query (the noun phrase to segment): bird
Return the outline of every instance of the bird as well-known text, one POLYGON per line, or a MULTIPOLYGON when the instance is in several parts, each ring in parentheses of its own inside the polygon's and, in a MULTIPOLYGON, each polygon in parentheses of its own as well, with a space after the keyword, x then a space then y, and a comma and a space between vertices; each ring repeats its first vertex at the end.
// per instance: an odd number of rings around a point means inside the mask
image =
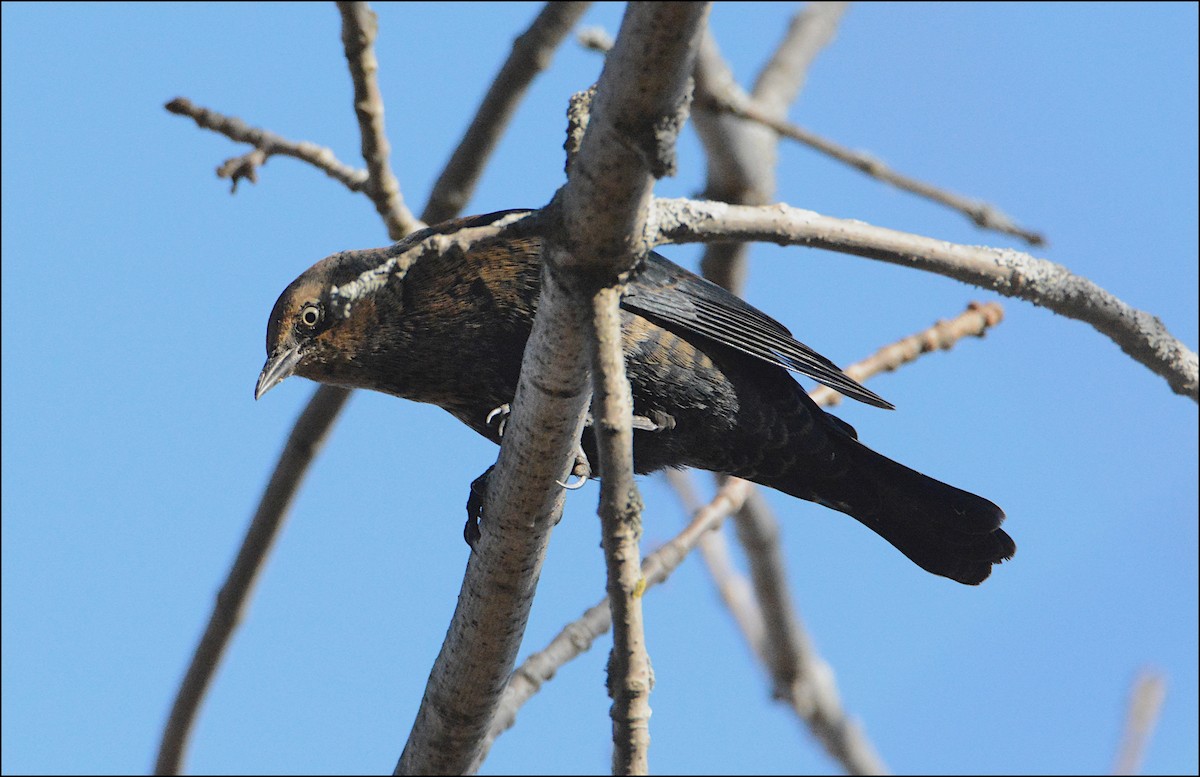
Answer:
MULTIPOLYGON (((977 585, 1016 551, 1015 541, 1001 528, 1005 513, 989 500, 917 472, 865 446, 852 426, 817 406, 790 373, 800 373, 867 404, 891 410, 892 405, 845 374, 833 362, 795 339, 784 325, 723 288, 650 251, 630 275, 621 300, 622 339, 634 411, 634 467, 637 474, 687 467, 738 477, 852 516, 926 571, 968 585, 977 585)), ((287 286, 270 312, 266 341, 267 359, 255 387, 256 400, 292 374, 333 386, 372 390, 441 407, 488 440, 500 443, 504 413, 512 402, 539 298, 543 241, 536 230, 483 237, 462 250, 422 251, 408 264, 389 261, 426 239, 520 219, 531 211, 512 210, 453 220, 418 231, 388 248, 338 252, 316 263, 287 286)), ((595 442, 590 427, 584 429, 581 452, 595 462, 595 442)))

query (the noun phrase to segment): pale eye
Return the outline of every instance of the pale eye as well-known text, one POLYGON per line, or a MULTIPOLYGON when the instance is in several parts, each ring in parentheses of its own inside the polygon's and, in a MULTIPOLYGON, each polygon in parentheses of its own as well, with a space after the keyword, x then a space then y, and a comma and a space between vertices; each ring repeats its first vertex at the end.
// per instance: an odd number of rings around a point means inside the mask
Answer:
POLYGON ((317 302, 314 301, 305 303, 300 310, 297 320, 301 327, 308 330, 313 330, 320 324, 323 318, 323 307, 317 302))

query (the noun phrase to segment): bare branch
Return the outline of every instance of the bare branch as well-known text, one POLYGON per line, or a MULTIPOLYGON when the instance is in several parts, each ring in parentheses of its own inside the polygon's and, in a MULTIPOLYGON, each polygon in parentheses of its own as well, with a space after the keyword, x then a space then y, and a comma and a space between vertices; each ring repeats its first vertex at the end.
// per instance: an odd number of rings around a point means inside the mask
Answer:
POLYGON ((253 145, 261 153, 261 157, 249 158, 255 152, 228 160, 218 168, 218 177, 232 177, 235 187, 239 177, 246 177, 255 182, 254 169, 263 164, 272 155, 289 156, 311 164, 355 192, 363 191, 368 177, 367 171, 355 169, 339 161, 331 149, 307 142, 289 140, 266 130, 250 126, 241 120, 194 104, 185 98, 177 97, 164 106, 169 112, 192 118, 199 127, 220 133, 234 141, 253 145))
POLYGON ((651 247, 643 236, 654 179, 674 173, 674 142, 684 120, 690 98, 688 85, 699 37, 709 6, 705 3, 648 3, 631 5, 626 12, 616 44, 607 57, 592 104, 587 133, 568 167, 568 182, 556 196, 551 208, 560 225, 546 252, 552 262, 560 255, 569 266, 606 270, 615 275, 630 268, 651 247))
MULTIPOLYGON (((579 356, 587 350, 581 335, 587 325, 577 312, 587 310, 586 297, 598 286, 593 282, 575 284, 577 262, 597 255, 589 249, 625 243, 625 248, 600 253, 601 264, 624 259, 630 267, 634 258, 628 244, 630 214, 603 213, 593 177, 577 184, 577 175, 565 186, 563 200, 550 223, 537 318, 524 357, 519 385, 498 461, 486 483, 484 533, 470 566, 455 618, 434 670, 409 741, 397 767, 397 773, 463 772, 481 759, 487 724, 496 706, 489 692, 500 689, 511 668, 529 605, 507 596, 505 620, 513 625, 497 637, 478 624, 496 605, 477 606, 483 594, 471 581, 481 579, 476 556, 490 557, 504 550, 489 543, 521 543, 525 555, 519 580, 533 593, 548 530, 561 507, 561 489, 553 484, 564 477, 581 430, 588 393, 584 387, 587 365, 579 356), (562 248, 564 229, 558 219, 584 220, 589 211, 601 211, 597 229, 611 232, 608 241, 585 239, 578 258, 562 248), (488 653, 512 657, 480 668, 460 645, 478 645, 480 641, 499 644, 488 653)), ((606 109, 595 116, 572 166, 607 168, 614 154, 623 157, 640 143, 620 135, 649 125, 661 129, 661 114, 637 112, 648 104, 637 99, 649 95, 650 108, 662 105, 664 92, 674 117, 690 63, 689 45, 707 8, 690 4, 646 4, 629 8, 621 39, 630 51, 646 53, 653 67, 643 67, 640 77, 625 79, 602 76, 597 96, 606 109)), ((650 174, 639 159, 632 175, 619 175, 618 184, 644 194, 617 199, 643 209, 649 198, 650 174)), ((668 148, 674 137, 655 130, 650 136, 668 148)), ((636 66, 639 58, 628 53, 623 61, 636 66)), ((614 278, 620 268, 607 269, 614 278)))
MULTIPOLYGON (((719 104, 728 94, 749 102, 752 98, 741 89, 719 51, 710 32, 705 36, 696 64, 696 97, 695 125, 706 152, 707 177, 704 194, 706 198, 737 204, 754 205, 765 204, 774 200, 776 187, 775 170, 778 153, 778 135, 760 124, 743 120, 718 109, 719 104)), ((786 34, 757 79, 754 95, 775 115, 783 116, 805 81, 808 68, 821 49, 831 41, 845 7, 845 3, 810 3, 794 16, 786 34)), ((705 277, 737 293, 744 283, 749 245, 741 241, 707 245, 700 266, 705 277)))
POLYGON ((396 774, 462 774, 479 759, 490 721, 513 665, 528 617, 551 528, 561 513, 564 490, 556 484, 570 472, 590 392, 587 382, 587 364, 578 356, 585 351, 586 309, 574 304, 553 274, 543 271, 538 309, 498 461, 487 478, 482 535, 471 554, 455 614, 434 667, 410 735, 396 768, 396 774))
POLYGON ((782 113, 795 99, 805 82, 808 70, 817 54, 832 41, 841 19, 849 4, 845 2, 810 2, 793 17, 784 38, 758 76, 752 90, 754 98, 762 104, 782 113))
POLYGON ((613 774, 648 774, 649 718, 649 694, 654 682, 646 646, 641 599, 646 584, 641 572, 640 551, 642 501, 633 474, 632 395, 625 368, 625 355, 621 333, 620 286, 609 286, 593 295, 592 338, 594 345, 592 374, 594 431, 602 476, 600 507, 603 545, 607 571, 607 589, 614 627, 614 645, 608 665, 608 692, 613 701, 610 713, 613 721, 613 774))
MULTIPOLYGON (((585 612, 581 618, 569 624, 541 651, 531 654, 514 672, 505 691, 500 707, 489 731, 486 745, 489 749, 495 739, 514 724, 518 710, 562 667, 591 648, 592 642, 611 628, 612 618, 609 601, 606 596, 585 612)), ((746 480, 730 479, 707 506, 694 512, 692 520, 678 536, 646 556, 642 563, 642 573, 647 590, 665 581, 706 534, 719 526, 722 521, 739 507, 752 486, 746 480)))
MULTIPOLYGON (((845 369, 846 374, 859 382, 880 373, 893 371, 924 354, 939 350, 949 350, 961 339, 968 336, 983 337, 989 329, 999 324, 1003 319, 1004 312, 1002 306, 997 302, 985 303, 971 302, 964 313, 950 320, 940 320, 932 327, 882 348, 870 357, 845 369)), ((843 397, 836 391, 824 386, 819 386, 808 394, 819 404, 825 406, 836 405, 843 397)))
POLYGON ((155 774, 179 774, 196 713, 234 630, 240 621, 254 584, 304 477, 350 393, 342 388, 320 386, 294 425, 234 563, 217 597, 214 609, 173 704, 156 759, 155 774))
POLYGON ((746 549, 757 603, 754 616, 743 613, 736 620, 752 620, 757 628, 747 638, 760 631, 763 636, 760 655, 772 679, 774 697, 788 704, 826 751, 847 773, 874 775, 888 773, 874 746, 856 720, 848 716, 843 708, 833 669, 816 650, 794 607, 786 581, 785 564, 778 541, 779 525, 759 491, 753 490, 734 521, 740 540, 746 549))
POLYGON ((1067 317, 1086 322, 1115 342, 1125 353, 1164 378, 1175 392, 1200 402, 1200 364, 1195 353, 1170 334, 1158 318, 1128 305, 1086 278, 1072 274, 1065 267, 1013 250, 961 245, 848 220, 834 218, 781 204, 763 207, 734 206, 685 200, 656 200, 655 209, 658 242, 700 242, 753 239, 785 245, 804 245, 857 255, 932 272, 1037 304, 1067 317))
POLYGON ((734 115, 758 122, 785 137, 791 138, 852 167, 876 179, 961 212, 979 227, 1014 236, 1035 247, 1044 245, 1046 241, 1042 234, 1017 225, 1010 217, 991 204, 968 198, 894 171, 880 159, 861 151, 854 151, 771 114, 752 102, 747 102, 730 95, 717 103, 718 107, 734 115))
POLYGON ((1116 775, 1137 775, 1148 742, 1157 722, 1166 693, 1166 680, 1159 672, 1148 669, 1142 671, 1136 678, 1131 691, 1122 740, 1112 773, 1116 775))
POLYGON ((689 81, 698 42, 710 7, 703 3, 645 3, 628 5, 615 46, 609 54, 590 103, 584 135, 567 163, 568 181, 549 208, 558 221, 545 247, 546 277, 560 273, 577 281, 576 300, 591 294, 595 315, 595 381, 604 415, 595 414, 603 474, 601 512, 610 601, 617 626, 608 668, 614 730, 613 772, 621 774, 642 774, 648 771, 650 669, 642 631, 637 542, 640 532, 640 500, 632 480, 632 407, 624 366, 618 309, 621 279, 649 249, 644 232, 655 179, 675 172, 675 140, 686 117, 690 98, 689 81))
POLYGON ((554 52, 591 3, 585 2, 548 2, 527 30, 515 39, 511 53, 490 86, 465 134, 434 186, 423 216, 427 223, 439 223, 460 212, 472 195, 485 159, 490 155, 532 80, 549 66, 554 52))
POLYGON ((382 98, 377 79, 378 63, 374 49, 374 42, 378 29, 378 19, 366 2, 337 2, 343 20, 342 39, 354 89, 354 106, 359 121, 363 157, 366 162, 369 178, 366 190, 384 221, 391 239, 398 240, 421 226, 406 206, 401 195, 398 182, 391 170, 389 162, 390 148, 384 126, 382 98))

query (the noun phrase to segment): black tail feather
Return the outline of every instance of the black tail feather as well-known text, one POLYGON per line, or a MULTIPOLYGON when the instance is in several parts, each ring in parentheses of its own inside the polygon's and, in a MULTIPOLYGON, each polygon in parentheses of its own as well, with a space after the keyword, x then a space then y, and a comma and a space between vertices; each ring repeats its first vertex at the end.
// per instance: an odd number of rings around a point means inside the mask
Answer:
POLYGON ((906 467, 875 452, 833 427, 830 434, 834 461, 842 459, 842 467, 799 467, 778 481, 763 484, 846 513, 888 541, 910 559, 927 571, 970 585, 978 585, 990 575, 992 566, 1011 558, 1017 550, 1014 541, 1000 527, 1006 515, 991 501, 941 482, 906 467))

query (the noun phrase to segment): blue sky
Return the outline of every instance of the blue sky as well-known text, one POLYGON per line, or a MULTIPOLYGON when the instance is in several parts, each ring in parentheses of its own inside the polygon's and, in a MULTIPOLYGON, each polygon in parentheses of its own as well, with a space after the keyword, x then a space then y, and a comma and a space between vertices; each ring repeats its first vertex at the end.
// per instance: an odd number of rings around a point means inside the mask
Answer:
MULTIPOLYGON (((161 109, 177 94, 287 136, 329 145, 344 162, 362 164, 333 4, 3 4, 3 135, 3 658, 0 772, 117 773, 149 770, 172 695, 287 432, 313 387, 296 378, 253 403, 268 312, 283 286, 316 260, 335 251, 387 243, 371 204, 296 161, 275 158, 232 198, 213 168, 246 150, 161 109)), ((1132 677, 1149 665, 1166 676, 1167 698, 1145 762, 1149 773, 1197 772, 1197 408, 1087 325, 1008 299, 1006 321, 993 332, 870 383, 900 409, 840 408, 872 448, 1003 505, 1020 552, 977 589, 928 576, 847 517, 773 493, 799 611, 837 675, 847 709, 860 720, 891 768, 904 773, 1074 773, 1110 768, 1132 677)), ((1191 348, 1197 345, 1197 5, 860 5, 852 8, 790 115, 797 122, 919 177, 992 202, 1051 238, 1038 255, 1063 264, 1161 320, 1191 348)), ((460 535, 468 483, 494 460, 496 450, 439 409, 361 392, 351 402, 304 488, 203 710, 187 766, 194 773, 389 772, 401 749, 453 608, 467 554, 460 535)), ((770 692, 696 558, 644 600, 654 669, 651 767, 658 772, 833 773, 835 768, 770 692)), ((381 6, 378 51, 395 172, 417 211, 491 78, 537 4, 381 6)), ((760 245, 745 296, 837 362, 847 363, 993 294, 951 281, 844 255, 760 245)), ((494 748, 484 772, 585 773, 609 769, 605 639, 546 686, 494 748)), ((563 113, 568 95, 595 80, 600 59, 569 42, 523 104, 467 211, 543 205, 562 182, 563 113)), ((781 148, 779 199, 796 206, 959 242, 1014 246, 955 214, 880 185, 800 147, 781 148)), ((537 649, 603 593, 595 484, 573 494, 554 536, 522 654, 537 649)), ((739 79, 747 84, 781 35, 792 5, 717 5, 711 23, 739 79)), ((674 535, 684 517, 661 481, 644 478, 646 549, 674 535)), ((680 147, 681 176, 657 185, 661 196, 690 196, 702 187, 702 155, 690 129, 680 147)), ((601 5, 584 20, 616 32, 621 6, 601 5)), ((665 253, 691 267, 699 249, 687 245, 665 253)))

